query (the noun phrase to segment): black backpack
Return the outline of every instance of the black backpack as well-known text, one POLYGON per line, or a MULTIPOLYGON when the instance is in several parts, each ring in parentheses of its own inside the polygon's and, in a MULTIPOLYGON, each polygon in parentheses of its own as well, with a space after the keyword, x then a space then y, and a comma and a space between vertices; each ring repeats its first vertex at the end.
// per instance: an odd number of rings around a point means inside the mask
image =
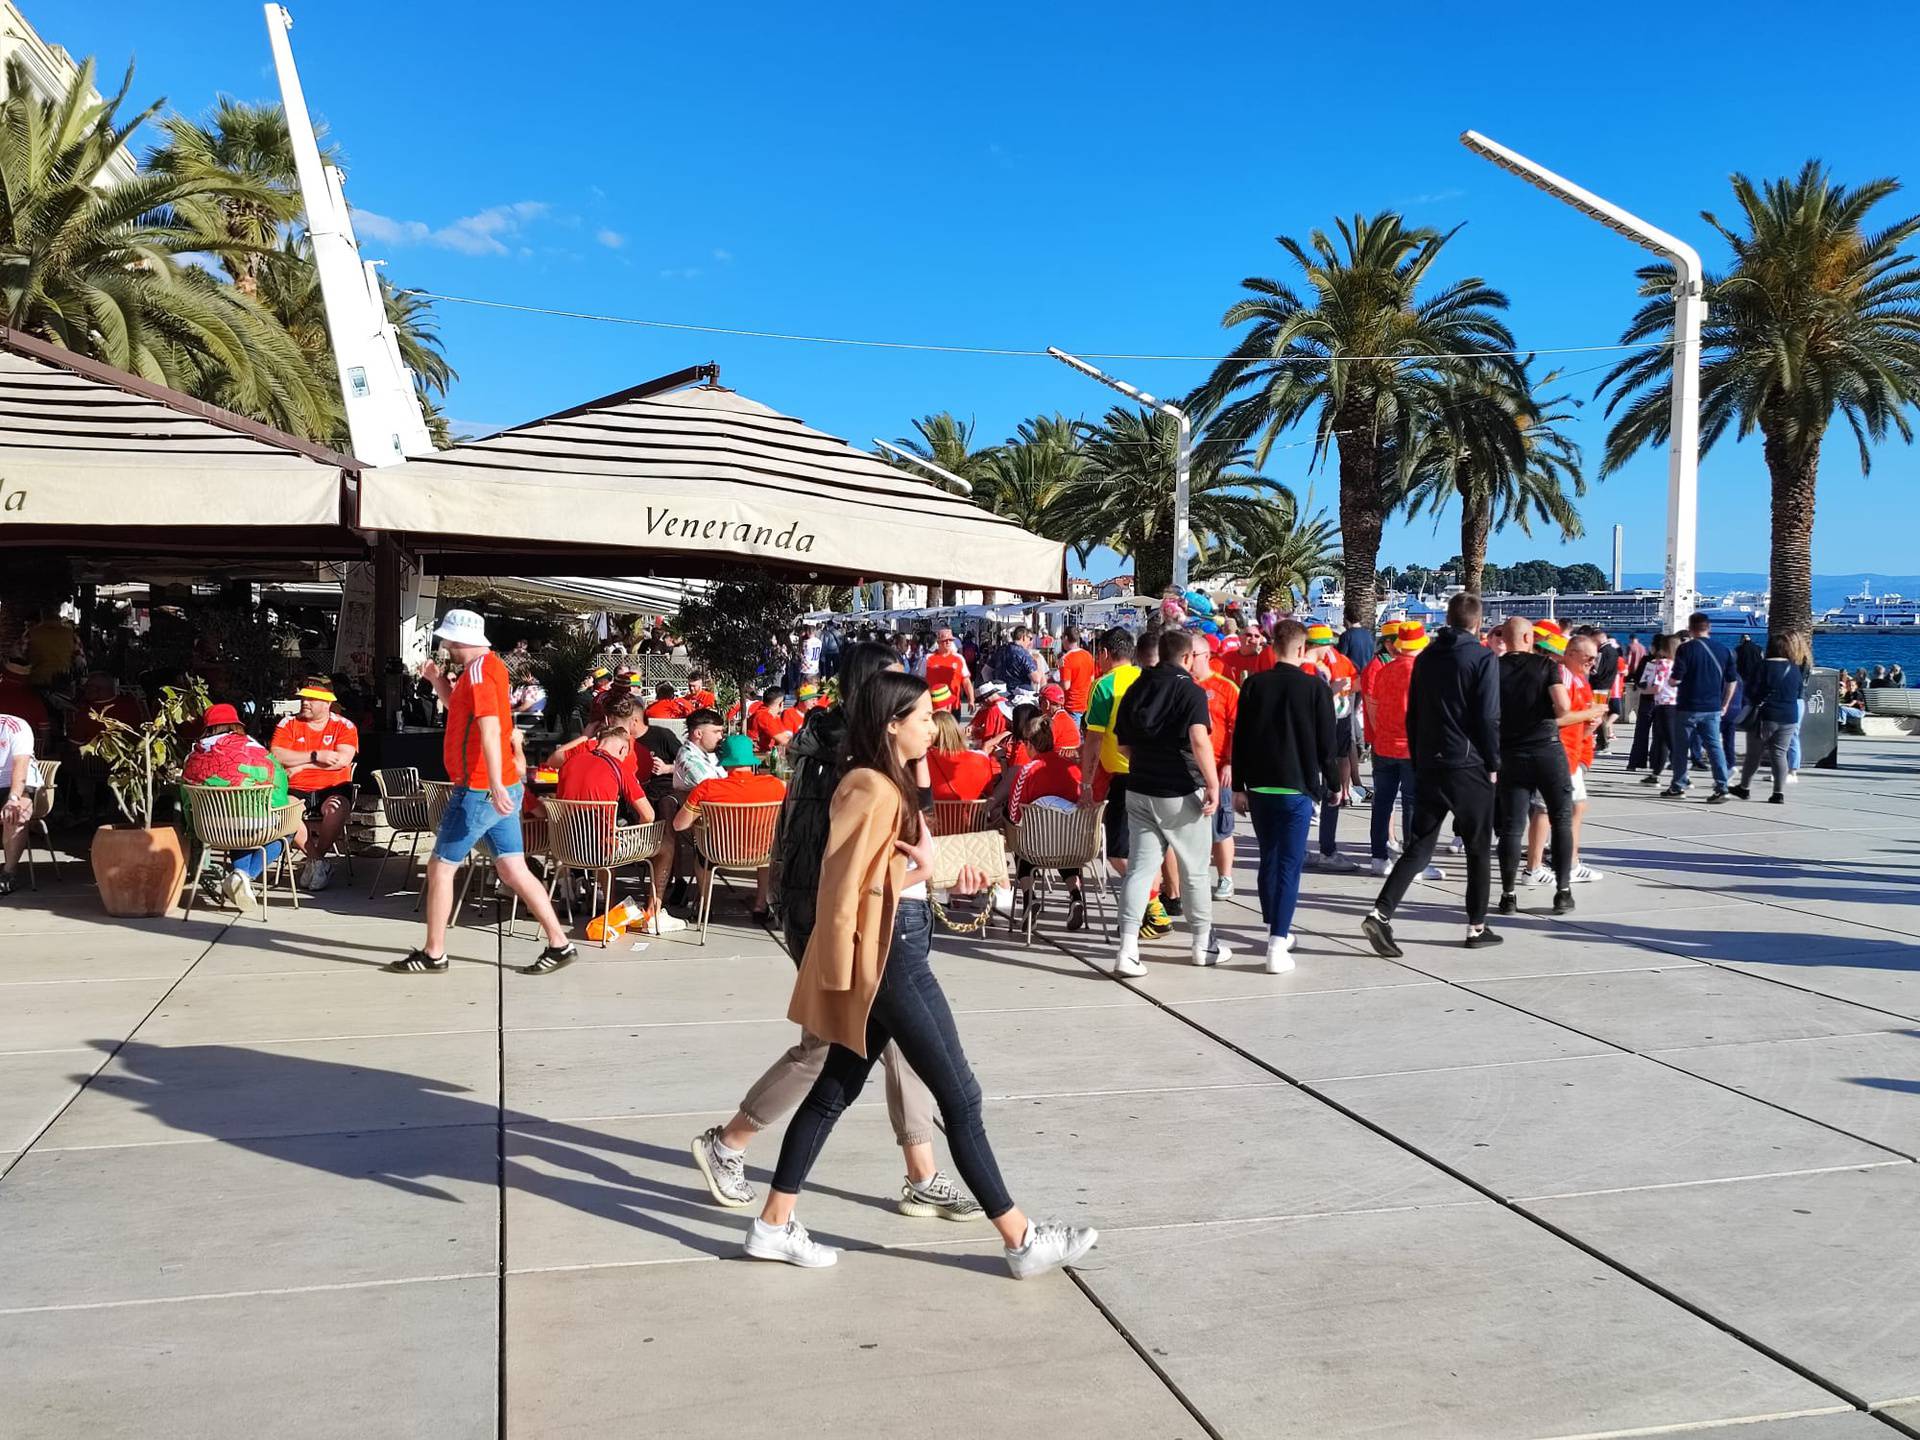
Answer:
POLYGON ((830 828, 830 802, 842 775, 841 751, 845 740, 845 721, 837 706, 812 711, 788 750, 794 766, 776 835, 769 890, 780 913, 785 943, 796 966, 802 960, 815 923, 819 875, 830 828))

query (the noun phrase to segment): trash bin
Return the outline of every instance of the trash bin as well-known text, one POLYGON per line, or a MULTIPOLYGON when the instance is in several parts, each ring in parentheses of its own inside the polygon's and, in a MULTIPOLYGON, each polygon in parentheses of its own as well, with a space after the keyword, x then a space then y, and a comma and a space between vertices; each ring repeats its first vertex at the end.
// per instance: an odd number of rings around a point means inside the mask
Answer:
POLYGON ((1838 696, 1840 672, 1836 669, 1815 667, 1804 691, 1805 709, 1799 733, 1802 767, 1839 768, 1838 743, 1839 737, 1838 696))

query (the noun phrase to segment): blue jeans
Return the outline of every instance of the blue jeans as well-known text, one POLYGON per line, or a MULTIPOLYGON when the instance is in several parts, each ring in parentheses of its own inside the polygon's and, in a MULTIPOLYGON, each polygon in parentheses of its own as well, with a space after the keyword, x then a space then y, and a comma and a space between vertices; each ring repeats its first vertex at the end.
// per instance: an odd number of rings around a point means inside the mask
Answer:
POLYGON ((1374 755, 1371 833, 1371 851, 1373 859, 1382 860, 1388 859, 1392 810, 1397 796, 1400 802, 1403 841, 1411 836, 1414 783, 1411 760, 1379 755, 1374 755))
POLYGON ((1304 794, 1265 794, 1249 790, 1247 794, 1249 811, 1258 844, 1258 888, 1262 914, 1272 938, 1289 935, 1297 906, 1314 807, 1311 797, 1304 794))
POLYGON ((857 1099, 889 1039, 926 1084, 938 1105, 956 1170, 991 1220, 1014 1208, 984 1132, 981 1089, 963 1053, 948 1002, 929 963, 933 918, 928 903, 911 899, 899 905, 888 955, 868 1020, 865 1058, 838 1044, 832 1045, 818 1079, 787 1128, 771 1187, 784 1194, 797 1194, 844 1109, 857 1099))
POLYGON ((1728 788, 1729 772, 1725 752, 1722 745, 1722 714, 1717 710, 1701 711, 1676 711, 1676 738, 1672 787, 1683 791, 1687 789, 1692 747, 1697 744, 1703 748, 1712 774, 1715 792, 1724 791, 1728 788))
POLYGON ((231 863, 232 869, 253 881, 259 880, 267 865, 278 859, 284 848, 283 842, 277 840, 267 846, 264 852, 245 852, 233 855, 231 863))
POLYGON ((1790 772, 1797 772, 1801 764, 1800 723, 1804 721, 1806 706, 1805 699, 1797 701, 1797 719, 1792 741, 1789 748, 1788 767, 1790 772))

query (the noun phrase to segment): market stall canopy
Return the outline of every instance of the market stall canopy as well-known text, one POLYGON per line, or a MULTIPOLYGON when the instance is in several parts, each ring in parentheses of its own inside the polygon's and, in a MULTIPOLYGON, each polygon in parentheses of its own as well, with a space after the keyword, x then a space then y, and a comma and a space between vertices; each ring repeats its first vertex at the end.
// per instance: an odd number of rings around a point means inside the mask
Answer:
POLYGON ((735 392, 709 384, 668 393, 645 385, 435 454, 366 473, 358 494, 358 526, 393 533, 439 574, 596 570, 629 575, 650 564, 660 576, 709 576, 733 564, 755 564, 809 578, 933 580, 1033 594, 1064 593, 1064 547, 735 392))
POLYGON ((154 553, 229 552, 239 543, 252 555, 298 553, 306 556, 365 548, 342 523, 343 492, 356 463, 343 455, 0 326, 0 546, 49 546, 72 552, 147 549, 154 553))

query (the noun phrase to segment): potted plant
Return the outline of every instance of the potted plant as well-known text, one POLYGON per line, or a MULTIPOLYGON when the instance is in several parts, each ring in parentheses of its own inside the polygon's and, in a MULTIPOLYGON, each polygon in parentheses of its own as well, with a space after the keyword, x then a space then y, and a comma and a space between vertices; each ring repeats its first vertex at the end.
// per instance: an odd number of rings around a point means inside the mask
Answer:
POLYGON ((156 806, 180 780, 186 755, 184 732, 208 707, 206 683, 191 678, 183 688, 163 687, 153 718, 137 726, 97 712, 102 728, 97 737, 82 747, 81 753, 105 764, 109 787, 128 824, 101 826, 91 846, 91 866, 107 913, 120 917, 153 917, 165 914, 177 900, 187 866, 182 836, 174 825, 155 826, 156 806))

